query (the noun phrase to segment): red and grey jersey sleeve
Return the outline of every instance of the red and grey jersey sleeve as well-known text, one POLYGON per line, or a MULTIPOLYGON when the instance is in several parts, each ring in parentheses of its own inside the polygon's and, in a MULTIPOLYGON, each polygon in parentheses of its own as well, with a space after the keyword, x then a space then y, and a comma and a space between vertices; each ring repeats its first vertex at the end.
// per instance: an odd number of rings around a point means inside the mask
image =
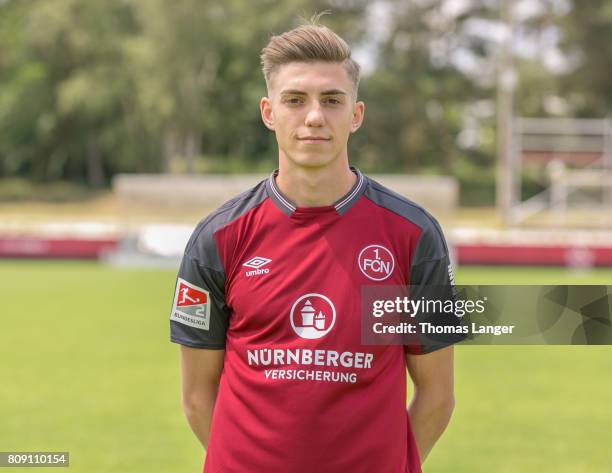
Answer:
POLYGON ((430 216, 429 219, 422 227, 422 232, 420 236, 414 253, 412 257, 408 279, 411 286, 420 286, 424 285, 435 286, 450 286, 454 285, 453 269, 450 260, 448 248, 441 229, 437 221, 430 216))
POLYGON ((172 311, 170 316, 171 340, 179 344, 197 348, 221 349, 225 348, 225 340, 229 319, 230 312, 225 302, 225 275, 213 234, 204 222, 195 231, 188 244, 181 263, 177 278, 172 311))
MULTIPOLYGON (((261 204, 266 199, 265 180, 257 185, 227 202, 211 214, 197 226, 186 247, 177 277, 172 310, 170 316, 171 341, 183 345, 197 348, 224 349, 231 311, 227 304, 226 291, 227 282, 225 265, 235 257, 228 247, 235 248, 237 244, 228 244, 228 232, 222 231, 233 222, 261 204)), ((233 238, 230 231, 229 238, 233 238)))
MULTIPOLYGON (((428 220, 423 226, 412 260, 409 272, 409 285, 411 299, 418 300, 423 299, 433 301, 438 301, 444 304, 455 301, 455 292, 453 270, 448 248, 442 231, 437 221, 427 214, 428 220)), ((419 342, 415 344, 409 344, 405 346, 405 352, 412 354, 424 354, 432 352, 463 340, 465 336, 463 332, 450 330, 440 334, 426 335, 421 333, 419 342)), ((441 311, 439 312, 429 312, 418 317, 416 322, 426 322, 438 326, 445 326, 460 327, 461 319, 456 316, 454 311, 449 312, 441 311)))

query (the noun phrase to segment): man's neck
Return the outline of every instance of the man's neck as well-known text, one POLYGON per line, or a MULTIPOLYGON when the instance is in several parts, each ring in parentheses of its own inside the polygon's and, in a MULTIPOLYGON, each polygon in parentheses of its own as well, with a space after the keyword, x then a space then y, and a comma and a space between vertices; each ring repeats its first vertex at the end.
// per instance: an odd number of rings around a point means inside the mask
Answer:
POLYGON ((317 168, 299 168, 292 166, 284 166, 281 161, 278 175, 276 179, 276 183, 281 192, 291 200, 299 207, 318 207, 331 205, 348 193, 356 182, 357 176, 349 168, 348 163, 344 163, 340 166, 317 168))

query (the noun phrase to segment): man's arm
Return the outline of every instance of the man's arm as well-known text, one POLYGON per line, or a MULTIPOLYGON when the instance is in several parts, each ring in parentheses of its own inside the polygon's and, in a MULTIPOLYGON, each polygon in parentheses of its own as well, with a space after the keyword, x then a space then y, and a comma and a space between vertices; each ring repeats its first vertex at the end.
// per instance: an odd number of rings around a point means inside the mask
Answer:
POLYGON ((208 444, 211 421, 224 359, 224 350, 200 349, 181 346, 182 401, 185 414, 191 428, 206 450, 208 444))
POLYGON ((406 354, 406 362, 409 373, 414 385, 414 395, 408 410, 412 429, 422 464, 440 437, 448 424, 454 408, 453 347, 449 346, 425 355, 414 355, 406 354))

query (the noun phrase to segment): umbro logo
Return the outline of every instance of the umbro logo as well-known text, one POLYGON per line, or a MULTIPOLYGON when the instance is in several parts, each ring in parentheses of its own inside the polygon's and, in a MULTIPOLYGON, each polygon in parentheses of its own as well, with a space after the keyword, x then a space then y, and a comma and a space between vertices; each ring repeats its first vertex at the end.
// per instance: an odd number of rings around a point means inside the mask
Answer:
POLYGON ((242 264, 246 267, 252 268, 254 269, 245 273, 247 277, 269 273, 269 268, 261 268, 266 265, 272 261, 271 259, 257 256, 242 264))
POLYGON ((243 264, 243 266, 249 267, 252 268, 257 269, 263 266, 264 266, 272 261, 271 259, 256 256, 243 264))

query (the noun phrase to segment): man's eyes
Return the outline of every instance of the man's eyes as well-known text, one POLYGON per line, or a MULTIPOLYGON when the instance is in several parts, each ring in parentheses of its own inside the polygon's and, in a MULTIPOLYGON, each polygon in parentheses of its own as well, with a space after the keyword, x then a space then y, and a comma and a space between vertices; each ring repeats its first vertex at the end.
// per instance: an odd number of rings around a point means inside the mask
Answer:
MULTIPOLYGON (((283 102, 290 105, 297 105, 305 103, 305 99, 301 97, 285 97, 283 102)), ((324 97, 321 102, 327 105, 339 105, 343 103, 339 98, 333 97, 324 97)))

